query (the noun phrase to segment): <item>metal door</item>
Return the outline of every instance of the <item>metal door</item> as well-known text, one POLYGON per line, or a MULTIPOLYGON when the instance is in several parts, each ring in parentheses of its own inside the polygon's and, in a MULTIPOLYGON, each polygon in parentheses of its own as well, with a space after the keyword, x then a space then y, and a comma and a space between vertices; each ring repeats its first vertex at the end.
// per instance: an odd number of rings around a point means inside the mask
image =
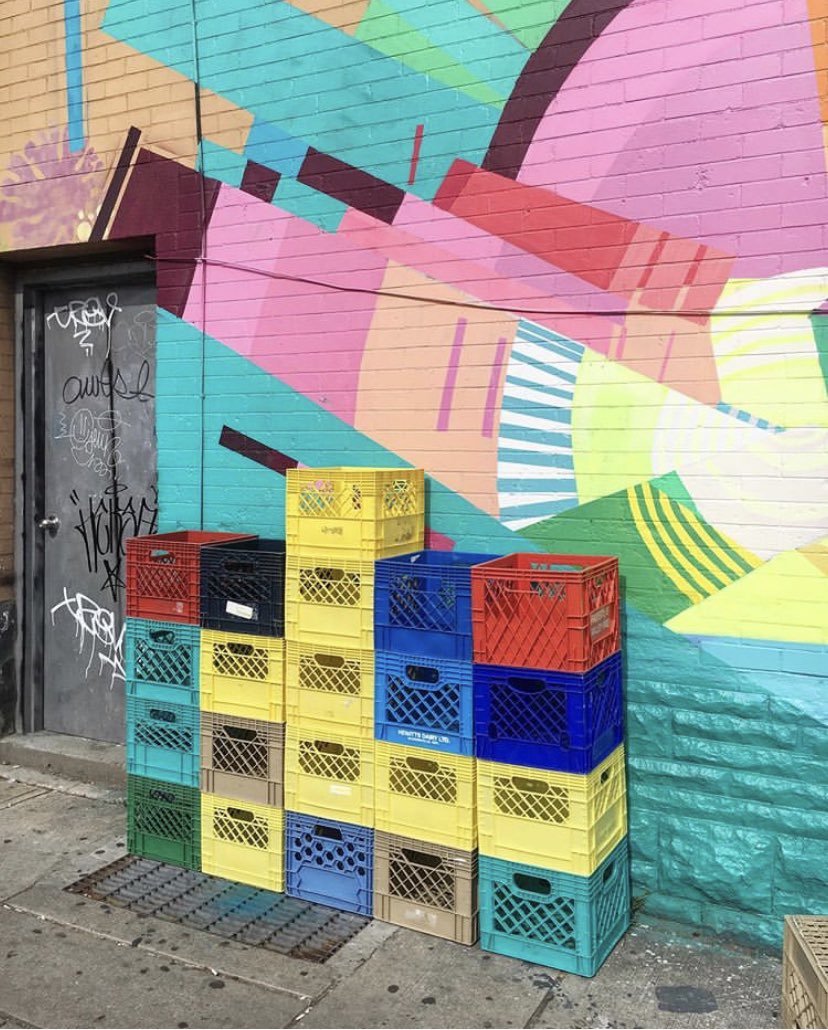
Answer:
POLYGON ((42 724, 45 729, 110 741, 124 740, 124 663, 125 541, 132 536, 155 531, 157 513, 155 421, 155 309, 152 285, 101 282, 90 286, 39 291, 35 320, 42 349, 42 442, 38 455, 40 489, 33 505, 35 533, 42 536, 41 590, 42 646, 42 724))

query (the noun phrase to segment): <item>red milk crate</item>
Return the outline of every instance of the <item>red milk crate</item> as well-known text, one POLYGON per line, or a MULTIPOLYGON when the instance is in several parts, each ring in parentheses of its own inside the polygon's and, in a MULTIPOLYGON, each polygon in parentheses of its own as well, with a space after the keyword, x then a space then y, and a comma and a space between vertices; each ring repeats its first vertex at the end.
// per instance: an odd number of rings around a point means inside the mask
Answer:
POLYGON ((474 661, 478 663, 580 673, 586 672, 620 648, 618 559, 611 557, 529 553, 517 553, 475 566, 471 570, 474 661))
POLYGON ((187 530, 128 539, 126 543, 127 571, 127 615, 131 617, 199 625, 200 620, 200 552, 202 547, 213 544, 255 538, 249 534, 236 534, 187 530))

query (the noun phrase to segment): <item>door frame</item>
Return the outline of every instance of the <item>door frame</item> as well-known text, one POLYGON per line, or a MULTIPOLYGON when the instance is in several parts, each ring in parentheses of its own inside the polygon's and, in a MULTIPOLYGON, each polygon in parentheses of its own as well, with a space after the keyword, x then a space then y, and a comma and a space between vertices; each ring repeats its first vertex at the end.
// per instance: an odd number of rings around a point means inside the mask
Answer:
POLYGON ((15 448, 15 538, 16 596, 19 629, 16 646, 16 665, 20 671, 16 725, 16 732, 31 733, 44 729, 44 638, 45 608, 43 583, 44 561, 44 537, 35 526, 36 519, 43 517, 45 440, 44 436, 45 366, 42 302, 44 293, 56 289, 116 285, 149 285, 155 298, 156 284, 154 263, 146 258, 118 256, 107 259, 72 261, 71 257, 57 259, 62 265, 18 267, 15 283, 16 442, 15 448))

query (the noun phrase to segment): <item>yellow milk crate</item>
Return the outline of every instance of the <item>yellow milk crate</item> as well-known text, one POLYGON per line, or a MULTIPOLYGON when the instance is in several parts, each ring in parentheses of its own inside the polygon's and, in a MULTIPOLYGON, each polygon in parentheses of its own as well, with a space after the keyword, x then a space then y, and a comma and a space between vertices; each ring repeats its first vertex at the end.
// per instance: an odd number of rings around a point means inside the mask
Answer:
POLYGON ((324 552, 289 554, 287 558, 285 612, 286 637, 295 642, 334 648, 372 650, 374 646, 374 560, 359 561, 324 552))
POLYGON ((286 703, 287 721, 303 728, 331 729, 357 736, 373 739, 374 697, 374 651, 354 649, 338 650, 323 646, 301 643, 290 640, 286 646, 286 703))
POLYGON ((425 502, 424 475, 423 469, 332 467, 309 469, 291 469, 287 471, 286 500, 286 536, 288 553, 326 551, 365 560, 395 556, 423 549, 425 502))
POLYGON ((202 871, 230 880, 278 892, 284 891, 284 811, 280 808, 254 804, 213 794, 201 793, 201 827, 202 871))
POLYGON ((376 765, 376 828, 383 831, 467 851, 477 848, 477 816, 475 790, 475 758, 376 741, 375 745, 376 765))
POLYGON ((289 724, 287 728, 285 760, 285 805, 288 810, 368 827, 374 826, 374 740, 327 731, 322 734, 315 730, 289 724))
POLYGON ((486 761, 477 762, 477 792, 479 808, 480 854, 581 876, 590 876, 620 842, 627 832, 626 788, 624 750, 622 745, 589 774, 580 775, 486 761))
POLYGON ((285 722, 284 691, 284 639, 266 636, 258 636, 203 629, 201 633, 200 664, 200 707, 207 711, 278 723, 285 722))

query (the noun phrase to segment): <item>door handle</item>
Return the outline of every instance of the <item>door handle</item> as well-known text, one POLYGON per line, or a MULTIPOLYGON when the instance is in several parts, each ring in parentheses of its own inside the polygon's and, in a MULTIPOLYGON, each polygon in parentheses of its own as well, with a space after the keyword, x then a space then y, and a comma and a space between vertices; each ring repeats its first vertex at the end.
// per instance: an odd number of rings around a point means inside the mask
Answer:
POLYGON ((47 531, 52 537, 56 534, 60 526, 60 519, 55 515, 50 515, 43 518, 38 521, 38 527, 42 530, 47 531))

